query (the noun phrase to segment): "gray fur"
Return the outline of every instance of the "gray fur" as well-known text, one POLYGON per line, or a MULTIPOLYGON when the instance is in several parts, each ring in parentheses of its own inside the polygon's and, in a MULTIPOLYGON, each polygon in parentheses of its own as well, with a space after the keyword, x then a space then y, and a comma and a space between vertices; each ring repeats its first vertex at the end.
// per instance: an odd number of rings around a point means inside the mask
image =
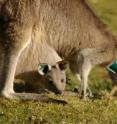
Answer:
POLYGON ((47 62, 54 62, 50 59, 54 58, 56 61, 56 57, 59 58, 59 56, 57 55, 51 58, 51 52, 45 53, 47 47, 55 53, 58 54, 63 57, 70 62, 70 67, 73 72, 80 75, 81 83, 81 93, 83 93, 83 97, 86 98, 86 90, 88 86, 87 82, 90 71, 94 66, 100 64, 104 63, 108 63, 114 59, 115 55, 115 47, 117 43, 113 36, 106 31, 102 25, 99 20, 88 6, 84 0, 15 0, 17 1, 11 0, 1 0, 4 1, 0 3, 0 43, 0 47, 2 50, 2 54, 4 55, 3 59, 4 63, 0 73, 2 72, 2 78, 0 82, 1 91, 2 95, 8 98, 14 98, 12 94, 15 94, 13 90, 13 85, 14 75, 17 74, 34 70, 36 70, 39 62, 44 61, 46 57, 48 57, 47 62))

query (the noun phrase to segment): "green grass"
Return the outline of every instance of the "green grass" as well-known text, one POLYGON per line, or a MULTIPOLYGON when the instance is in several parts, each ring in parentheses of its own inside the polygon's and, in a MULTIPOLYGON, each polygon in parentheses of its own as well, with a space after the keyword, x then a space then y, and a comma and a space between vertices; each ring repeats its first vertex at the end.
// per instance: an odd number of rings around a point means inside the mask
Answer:
POLYGON ((10 101, 3 99, 1 99, 0 106, 0 124, 105 124, 103 123, 110 124, 116 124, 117 120, 117 115, 116 117, 117 111, 117 100, 113 99, 112 100, 110 99, 105 98, 100 100, 98 99, 91 101, 91 100, 86 102, 86 101, 81 100, 76 96, 68 96, 65 98, 68 102, 68 104, 63 106, 63 105, 54 104, 50 104, 35 102, 26 102, 10 101))
MULTIPOLYGON (((89 83, 92 90, 96 97, 96 99, 87 101, 87 102, 80 99, 77 94, 73 93, 69 93, 62 97, 63 96, 56 96, 52 94, 48 95, 57 99, 62 99, 67 101, 69 103, 66 105, 57 104, 51 103, 43 103, 35 102, 31 101, 31 102, 10 101, 3 98, 0 98, 0 124, 117 124, 117 102, 116 98, 109 97, 106 93, 109 93, 112 88, 112 84, 111 80, 110 80, 106 70, 100 67, 96 67, 92 72, 89 77, 89 83)), ((117 0, 88 0, 91 6, 102 20, 116 35, 117 33, 117 0)), ((75 76, 71 73, 70 74, 70 78, 69 85, 66 87, 72 89, 77 86, 78 82, 75 76)))

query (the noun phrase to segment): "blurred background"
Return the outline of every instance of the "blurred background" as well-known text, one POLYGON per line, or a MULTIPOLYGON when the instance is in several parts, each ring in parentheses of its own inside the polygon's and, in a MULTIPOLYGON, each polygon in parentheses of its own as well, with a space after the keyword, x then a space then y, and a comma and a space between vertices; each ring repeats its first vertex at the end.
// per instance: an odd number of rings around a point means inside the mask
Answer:
POLYGON ((92 8, 102 20, 104 23, 108 25, 108 26, 111 30, 111 31, 117 35, 117 0, 87 0, 88 4, 89 2, 90 7, 92 7, 92 8))

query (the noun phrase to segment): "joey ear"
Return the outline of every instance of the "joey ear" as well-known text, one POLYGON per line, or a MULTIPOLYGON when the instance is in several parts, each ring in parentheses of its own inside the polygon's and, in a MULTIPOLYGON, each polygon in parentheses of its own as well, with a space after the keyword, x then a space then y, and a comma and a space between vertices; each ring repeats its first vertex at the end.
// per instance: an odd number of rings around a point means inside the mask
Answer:
POLYGON ((57 62, 57 63, 59 67, 61 70, 65 70, 68 66, 68 62, 64 60, 60 61, 57 62))
POLYGON ((41 63, 40 65, 39 63, 38 72, 40 75, 44 75, 47 74, 48 71, 51 70, 51 66, 47 64, 43 63, 41 63))

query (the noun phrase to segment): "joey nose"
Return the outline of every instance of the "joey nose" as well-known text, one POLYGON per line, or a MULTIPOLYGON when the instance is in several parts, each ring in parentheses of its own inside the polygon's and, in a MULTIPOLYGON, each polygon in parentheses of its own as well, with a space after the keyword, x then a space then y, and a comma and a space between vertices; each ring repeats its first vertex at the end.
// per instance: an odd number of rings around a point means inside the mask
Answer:
POLYGON ((64 93, 60 90, 57 90, 56 93, 58 95, 62 95, 64 93))

